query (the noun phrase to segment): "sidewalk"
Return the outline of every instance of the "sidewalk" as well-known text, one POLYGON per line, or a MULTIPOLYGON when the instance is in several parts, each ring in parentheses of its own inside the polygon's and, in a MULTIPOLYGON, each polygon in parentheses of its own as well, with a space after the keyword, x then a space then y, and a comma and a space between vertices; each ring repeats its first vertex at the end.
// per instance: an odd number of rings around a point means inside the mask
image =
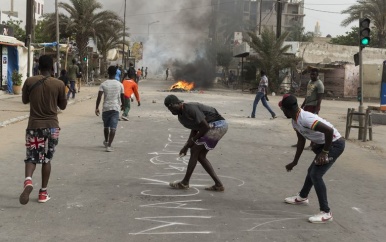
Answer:
MULTIPOLYGON (((4 127, 11 124, 27 119, 28 119, 29 115, 29 105, 24 105, 22 102, 22 95, 15 95, 5 94, 3 91, 0 95, 0 128, 4 127)), ((72 105, 79 102, 93 98, 97 96, 99 86, 92 86, 90 87, 86 86, 82 86, 80 92, 76 94, 76 98, 68 100, 68 105, 72 105)))

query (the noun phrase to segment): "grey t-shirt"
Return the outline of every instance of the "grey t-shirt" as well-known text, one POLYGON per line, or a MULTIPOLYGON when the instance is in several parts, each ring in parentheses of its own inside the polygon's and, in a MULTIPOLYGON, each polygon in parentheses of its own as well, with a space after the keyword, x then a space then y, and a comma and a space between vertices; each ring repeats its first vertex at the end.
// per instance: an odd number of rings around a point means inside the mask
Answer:
POLYGON ((199 128, 199 124, 205 119, 208 123, 220 120, 224 120, 224 118, 219 114, 215 108, 199 103, 193 102, 191 103, 184 103, 183 105, 182 112, 183 113, 178 115, 178 119, 181 124, 185 127, 192 130, 198 130, 199 128))
POLYGON ((109 79, 105 81, 100 85, 99 90, 100 91, 104 92, 104 96, 103 107, 102 112, 104 112, 112 110, 120 111, 120 107, 121 101, 120 95, 124 93, 124 88, 122 84, 122 83, 116 81, 116 80, 109 79))
POLYGON ((317 99, 317 94, 323 94, 324 92, 324 85, 320 79, 319 79, 315 81, 314 82, 310 80, 308 83, 307 88, 307 93, 305 102, 305 106, 316 106, 318 98, 317 99))

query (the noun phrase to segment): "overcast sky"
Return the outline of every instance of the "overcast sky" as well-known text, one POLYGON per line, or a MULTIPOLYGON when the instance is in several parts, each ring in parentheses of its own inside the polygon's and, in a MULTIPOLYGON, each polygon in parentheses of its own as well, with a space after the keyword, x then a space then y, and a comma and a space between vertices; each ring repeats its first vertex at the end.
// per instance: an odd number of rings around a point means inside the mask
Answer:
MULTIPOLYGON (((339 14, 341 11, 356 3, 356 0, 304 0, 305 4, 305 13, 304 26, 307 31, 314 31, 315 23, 319 21, 321 28, 322 36, 329 34, 333 36, 344 34, 349 31, 351 26, 347 27, 340 26, 341 22, 347 16, 339 14)), ((127 22, 130 27, 131 24, 131 32, 133 37, 140 34, 145 35, 147 34, 147 23, 154 21, 161 21, 156 25, 167 27, 169 33, 175 32, 175 28, 178 23, 174 21, 170 22, 162 21, 163 16, 170 16, 173 12, 158 14, 153 13, 165 10, 176 10, 175 0, 128 0, 127 13, 127 22), (133 7, 128 3, 134 3, 136 2, 141 3, 142 9, 135 12, 133 7), (154 12, 154 6, 161 2, 164 3, 166 2, 165 6, 157 6, 157 10, 154 12), (132 17, 133 14, 143 14, 136 17, 132 17), (147 3, 149 7, 146 7, 147 3)), ((123 17, 124 1, 126 0, 99 0, 105 9, 113 10, 123 17)), ((45 12, 53 12, 54 8, 55 0, 45 0, 45 12)), ((3 4, 11 0, 1 0, 2 3, 1 10, 8 10, 10 4, 3 4)), ((16 5, 22 6, 25 5, 25 0, 14 0, 16 5)), ((180 0, 180 2, 193 2, 196 0, 180 0)), ((153 32, 157 31, 157 26, 151 26, 153 32)), ((20 17, 24 19, 25 12, 20 12, 20 17)), ((209 4, 204 3, 202 10, 209 4)), ((68 0, 60 0, 58 1, 68 2, 68 0)), ((168 32, 164 31, 165 35, 168 32)))

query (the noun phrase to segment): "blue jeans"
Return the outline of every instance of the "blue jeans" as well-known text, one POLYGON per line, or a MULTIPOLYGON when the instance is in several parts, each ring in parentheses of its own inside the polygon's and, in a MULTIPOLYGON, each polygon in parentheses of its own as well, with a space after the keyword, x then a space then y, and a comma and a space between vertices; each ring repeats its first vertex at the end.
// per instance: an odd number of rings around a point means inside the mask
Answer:
POLYGON ((67 94, 67 99, 69 99, 71 92, 72 94, 72 98, 75 98, 76 89, 75 88, 75 81, 70 81, 70 88, 67 94))
POLYGON ((257 92, 253 105, 253 109, 251 115, 252 118, 255 118, 256 108, 259 101, 261 100, 263 105, 270 113, 272 117, 275 117, 276 115, 271 109, 267 102, 265 98, 265 94, 261 92, 257 92))
MULTIPOLYGON (((329 152, 329 159, 330 159, 329 163, 322 165, 316 165, 313 161, 309 167, 308 172, 302 189, 300 192, 299 196, 303 198, 307 198, 312 186, 314 186, 318 199, 320 208, 320 211, 323 211, 327 213, 331 211, 328 205, 327 195, 327 191, 326 186, 323 180, 323 176, 331 167, 339 156, 343 153, 345 146, 345 140, 342 138, 332 143, 329 152)), ((322 152, 324 144, 320 145, 316 143, 313 147, 313 150, 316 155, 322 152)))

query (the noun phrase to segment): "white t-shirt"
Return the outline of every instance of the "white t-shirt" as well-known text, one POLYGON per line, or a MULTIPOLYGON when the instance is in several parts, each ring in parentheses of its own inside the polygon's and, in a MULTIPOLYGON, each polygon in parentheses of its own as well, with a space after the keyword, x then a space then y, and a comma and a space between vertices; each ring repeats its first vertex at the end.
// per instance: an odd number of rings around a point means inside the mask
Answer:
POLYGON ((294 129, 298 131, 301 135, 308 139, 317 144, 324 144, 325 142, 325 135, 322 133, 314 130, 314 129, 319 122, 320 122, 334 129, 333 136, 333 142, 337 140, 341 137, 340 133, 334 128, 332 124, 315 114, 305 111, 301 108, 300 111, 296 119, 296 121, 292 119, 292 124, 294 129))
POLYGON ((123 84, 114 79, 109 79, 105 81, 100 85, 99 90, 100 91, 104 92, 104 96, 103 107, 102 112, 113 110, 120 111, 121 102, 121 98, 120 95, 124 93, 124 89, 123 84))

